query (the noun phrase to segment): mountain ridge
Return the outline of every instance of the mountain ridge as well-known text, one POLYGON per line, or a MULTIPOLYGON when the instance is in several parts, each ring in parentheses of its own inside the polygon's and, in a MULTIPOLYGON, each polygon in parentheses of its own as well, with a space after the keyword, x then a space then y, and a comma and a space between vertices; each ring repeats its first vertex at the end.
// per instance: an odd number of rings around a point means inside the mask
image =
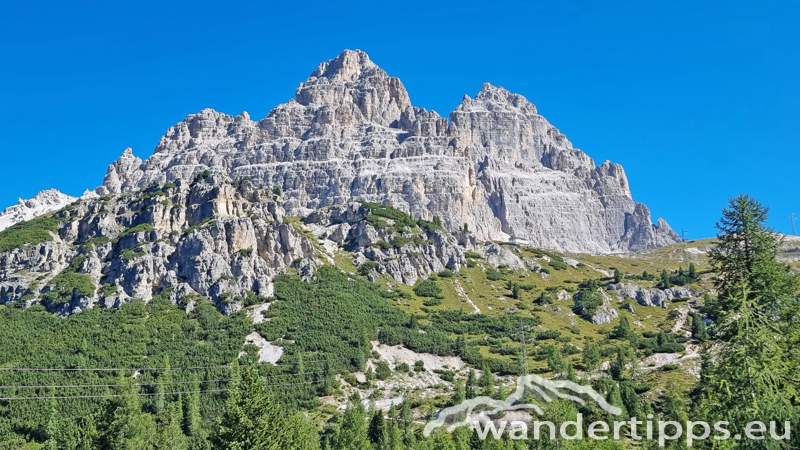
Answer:
POLYGON ((206 108, 168 129, 151 156, 143 161, 128 150, 110 166, 98 194, 118 193, 179 179, 190 179, 204 170, 223 172, 235 179, 247 177, 264 185, 282 188, 288 214, 304 216, 321 207, 340 205, 356 200, 384 202, 427 220, 439 215, 446 229, 455 230, 465 226, 481 238, 497 240, 521 239, 536 246, 560 250, 599 253, 625 252, 658 247, 680 241, 662 218, 653 226, 647 206, 633 201, 623 167, 607 161, 597 167, 587 154, 573 147, 566 136, 548 122, 526 98, 485 82, 475 98, 465 97, 447 119, 432 111, 413 106, 402 82, 379 68, 364 52, 347 50, 337 57, 321 64, 296 90, 295 98, 274 108, 265 118, 254 122, 245 111, 235 117, 206 108))

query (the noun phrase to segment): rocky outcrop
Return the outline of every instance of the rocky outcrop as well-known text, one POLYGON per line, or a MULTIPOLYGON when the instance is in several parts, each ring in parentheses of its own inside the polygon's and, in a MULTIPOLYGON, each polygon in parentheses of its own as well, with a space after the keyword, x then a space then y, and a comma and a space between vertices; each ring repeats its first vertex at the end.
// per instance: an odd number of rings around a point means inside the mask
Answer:
POLYGON ((610 284, 610 288, 616 292, 624 298, 630 298, 634 299, 640 304, 644 306, 655 306, 667 308, 669 302, 676 298, 694 298, 698 296, 690 288, 683 286, 678 286, 663 290, 655 288, 645 288, 639 285, 622 283, 610 284))
POLYGON ((617 311, 612 305, 612 298, 606 293, 604 289, 598 289, 597 291, 602 298, 602 304, 598 307, 590 314, 579 305, 580 296, 583 291, 578 291, 574 296, 576 306, 575 311, 577 314, 582 316, 592 323, 597 325, 610 323, 614 319, 620 317, 617 311))
POLYGON ((367 265, 373 281, 377 279, 376 274, 388 274, 401 283, 412 285, 421 277, 426 278, 432 273, 437 273, 447 269, 458 271, 467 264, 463 249, 459 246, 457 238, 450 234, 441 230, 432 230, 419 226, 408 227, 398 230, 393 219, 382 219, 386 225, 374 225, 365 220, 371 211, 358 202, 339 207, 329 207, 315 212, 303 219, 304 223, 317 227, 315 233, 320 239, 328 239, 342 246, 353 253, 354 260, 361 266, 367 265))
POLYGON ((222 176, 211 176, 190 182, 179 182, 98 198, 86 198, 54 214, 58 222, 57 235, 50 241, 20 247, 0 254, 0 303, 7 304, 21 301, 29 303, 40 301, 61 317, 95 306, 116 307, 133 299, 148 301, 158 294, 191 308, 196 301, 213 301, 222 312, 231 313, 241 309, 245 302, 259 301, 272 293, 271 279, 274 275, 293 270, 309 278, 320 263, 312 239, 301 229, 302 225, 286 219, 283 208, 270 190, 257 187, 248 181, 234 182, 222 176))
POLYGON ((98 194, 122 193, 173 180, 190 180, 205 170, 230 176, 234 181, 249 177, 256 186, 279 187, 283 192, 283 206, 290 215, 304 216, 320 208, 361 200, 385 202, 424 220, 438 216, 446 230, 461 230, 464 225, 479 239, 524 241, 533 246, 580 252, 618 252, 656 247, 679 241, 677 236, 662 219, 653 226, 648 208, 633 201, 623 167, 607 161, 597 166, 589 156, 574 147, 561 132, 551 125, 525 97, 486 83, 474 99, 466 96, 448 119, 413 105, 402 83, 375 65, 364 52, 347 50, 333 60, 322 63, 296 91, 294 99, 273 109, 263 120, 253 121, 246 112, 234 117, 208 109, 192 115, 165 132, 152 156, 143 161, 127 150, 109 169, 98 194))

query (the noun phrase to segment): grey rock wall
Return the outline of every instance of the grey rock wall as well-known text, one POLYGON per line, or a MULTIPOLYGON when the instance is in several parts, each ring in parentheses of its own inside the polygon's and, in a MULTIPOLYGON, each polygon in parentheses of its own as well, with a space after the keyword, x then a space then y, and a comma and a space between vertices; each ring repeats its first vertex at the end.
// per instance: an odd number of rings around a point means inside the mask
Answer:
POLYGON ((254 122, 246 112, 234 117, 208 109, 188 116, 165 133, 152 156, 143 161, 128 150, 110 166, 98 194, 120 193, 171 180, 188 180, 205 170, 226 174, 236 180, 249 176, 254 184, 283 189, 286 214, 304 216, 320 208, 362 200, 383 202, 427 220, 438 215, 447 230, 456 232, 466 224, 477 238, 496 240, 520 239, 534 246, 567 251, 603 253, 640 250, 678 242, 678 237, 661 218, 654 226, 647 206, 633 201, 623 167, 607 161, 597 166, 587 154, 577 149, 522 96, 486 83, 474 98, 465 95, 461 104, 446 119, 433 111, 413 106, 402 83, 375 65, 364 52, 347 50, 337 57, 321 64, 295 92, 295 98, 273 109, 265 118, 254 122))

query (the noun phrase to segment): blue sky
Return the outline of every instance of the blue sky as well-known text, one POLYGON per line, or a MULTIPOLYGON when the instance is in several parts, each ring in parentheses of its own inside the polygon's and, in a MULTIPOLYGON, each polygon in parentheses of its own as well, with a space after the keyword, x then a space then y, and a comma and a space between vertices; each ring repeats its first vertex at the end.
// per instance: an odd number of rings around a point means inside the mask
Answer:
POLYGON ((448 115, 466 93, 474 97, 485 80, 528 97, 545 117, 599 163, 608 158, 625 166, 635 200, 647 203, 655 216, 665 217, 675 230, 687 229, 689 239, 710 236, 727 198, 747 192, 772 208, 772 227, 790 233, 790 212, 800 213, 800 159, 798 153, 800 106, 800 3, 763 1, 577 2, 464 2, 304 2, 303 8, 291 2, 3 2, 0 6, 0 209, 52 186, 75 196, 100 184, 107 167, 128 146, 140 157, 148 157, 167 128, 205 107, 235 115, 246 109, 255 120, 264 117, 273 107, 292 98, 296 87, 322 62, 348 48, 362 48, 380 66, 404 82, 414 104, 448 115))

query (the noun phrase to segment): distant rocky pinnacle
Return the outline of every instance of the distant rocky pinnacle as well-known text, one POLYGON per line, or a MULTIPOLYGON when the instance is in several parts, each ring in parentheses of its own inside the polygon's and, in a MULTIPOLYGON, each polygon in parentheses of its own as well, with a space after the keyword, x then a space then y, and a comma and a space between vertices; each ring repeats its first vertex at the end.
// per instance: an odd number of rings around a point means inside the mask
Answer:
POLYGON ((486 83, 474 99, 466 95, 448 119, 413 105, 401 81, 378 67, 364 52, 347 50, 335 58, 321 64, 295 92, 295 98, 274 108, 265 118, 254 122, 245 111, 236 117, 205 109, 168 129, 151 156, 143 161, 128 149, 109 168, 102 185, 94 191, 100 195, 132 191, 156 183, 193 178, 206 169, 236 179, 250 178, 255 186, 280 187, 286 215, 304 216, 322 207, 346 204, 354 200, 382 202, 428 220, 437 215, 445 228, 452 231, 466 228, 478 238, 516 242, 564 251, 603 253, 640 250, 676 243, 680 239, 662 218, 653 226, 648 208, 632 199, 624 169, 608 161, 598 166, 537 112, 537 108, 524 97, 486 83))
POLYGON ((60 209, 69 204, 75 202, 78 198, 64 194, 55 189, 50 189, 40 192, 33 198, 27 200, 19 199, 18 204, 6 208, 0 215, 0 231, 7 229, 17 223, 32 219, 40 215, 60 209))

